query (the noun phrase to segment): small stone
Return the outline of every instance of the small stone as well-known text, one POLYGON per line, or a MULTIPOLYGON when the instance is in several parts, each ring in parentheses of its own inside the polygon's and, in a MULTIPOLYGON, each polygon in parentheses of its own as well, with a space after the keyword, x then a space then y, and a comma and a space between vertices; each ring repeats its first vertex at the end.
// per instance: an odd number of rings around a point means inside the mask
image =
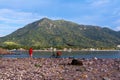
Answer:
POLYGON ((95 60, 98 60, 98 58, 96 57, 92 58, 95 60))
POLYGON ((94 63, 92 61, 88 63, 88 65, 92 65, 94 63))
POLYGON ((87 77, 88 79, 88 75, 86 74, 82 74, 82 78, 86 79, 87 77))

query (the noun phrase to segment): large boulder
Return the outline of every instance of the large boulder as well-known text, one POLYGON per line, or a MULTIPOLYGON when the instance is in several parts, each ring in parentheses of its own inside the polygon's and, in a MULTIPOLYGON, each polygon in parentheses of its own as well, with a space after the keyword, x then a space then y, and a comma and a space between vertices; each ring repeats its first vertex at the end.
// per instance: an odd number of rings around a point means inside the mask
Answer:
POLYGON ((83 62, 76 59, 73 59, 71 63, 71 65, 78 65, 83 66, 83 62))

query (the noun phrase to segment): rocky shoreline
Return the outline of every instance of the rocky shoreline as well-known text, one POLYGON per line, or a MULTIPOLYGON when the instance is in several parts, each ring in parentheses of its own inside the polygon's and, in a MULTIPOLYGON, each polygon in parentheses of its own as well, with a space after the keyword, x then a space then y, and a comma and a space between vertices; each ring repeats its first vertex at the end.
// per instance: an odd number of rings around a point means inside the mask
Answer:
POLYGON ((13 53, 8 50, 0 48, 0 54, 11 54, 13 53))
POLYGON ((76 59, 81 62, 83 63, 80 65, 73 65, 71 64, 73 59, 65 58, 12 58, 0 58, 0 80, 120 80, 120 59, 96 59, 98 58, 90 59, 76 59))

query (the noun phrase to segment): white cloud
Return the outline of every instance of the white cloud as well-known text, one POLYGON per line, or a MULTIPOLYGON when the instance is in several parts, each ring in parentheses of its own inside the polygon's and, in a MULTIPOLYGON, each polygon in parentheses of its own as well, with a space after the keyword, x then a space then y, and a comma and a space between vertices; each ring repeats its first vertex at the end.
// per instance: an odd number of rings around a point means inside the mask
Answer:
POLYGON ((0 9, 0 36, 3 36, 8 34, 12 32, 21 27, 22 27, 27 24, 34 21, 39 19, 43 17, 44 16, 41 16, 35 13, 25 12, 20 12, 9 9, 0 9))
POLYGON ((80 16, 79 18, 74 18, 70 20, 74 20, 72 21, 76 22, 80 24, 90 25, 101 26, 101 27, 105 25, 103 24, 104 25, 100 24, 100 23, 104 21, 101 16, 95 15, 88 15, 84 16, 80 16))
MULTIPOLYGON (((7 35, 16 30, 26 25, 27 24, 40 19, 44 17, 48 17, 46 16, 41 16, 41 15, 36 13, 26 12, 15 11, 11 9, 0 9, 0 37, 3 36, 7 35)), ((61 19, 59 17, 55 17, 53 16, 48 18, 55 19, 61 19)))
POLYGON ((3 36, 8 35, 9 34, 15 30, 17 30, 19 28, 15 26, 10 26, 6 24, 0 24, 0 37, 3 36))
POLYGON ((120 31, 120 26, 118 26, 114 29, 117 31, 120 31))
POLYGON ((34 7, 39 5, 40 7, 44 6, 44 7, 52 3, 53 2, 55 1, 49 0, 0 0, 0 5, 3 6, 9 7, 12 8, 22 8, 26 7, 24 8, 28 7, 32 8, 34 5, 34 7))
POLYGON ((113 22, 116 24, 120 24, 120 19, 117 20, 113 22))
POLYGON ((114 24, 116 26, 118 26, 113 28, 113 29, 117 31, 120 31, 120 19, 115 20, 112 24, 114 24))
POLYGON ((112 14, 113 16, 111 17, 116 17, 120 16, 120 8, 115 8, 112 14))
POLYGON ((105 6, 109 4, 111 0, 90 0, 89 2, 91 6, 96 7, 100 7, 105 6))
POLYGON ((36 20, 41 18, 43 16, 39 16, 38 14, 27 12, 19 12, 8 9, 0 9, 0 21, 2 21, 6 23, 20 23, 18 24, 22 23, 23 24, 30 21, 36 20))

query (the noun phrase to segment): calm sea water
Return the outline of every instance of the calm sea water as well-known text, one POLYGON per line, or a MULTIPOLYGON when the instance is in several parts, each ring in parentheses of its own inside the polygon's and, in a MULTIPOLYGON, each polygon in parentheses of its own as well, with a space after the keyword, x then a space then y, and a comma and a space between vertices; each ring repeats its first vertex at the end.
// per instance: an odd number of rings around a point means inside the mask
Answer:
MULTIPOLYGON (((71 52, 62 52, 62 56, 60 57, 65 58, 71 57, 78 58, 95 58, 93 57, 102 58, 120 58, 120 51, 75 51, 71 52)), ((26 51, 15 51, 15 53, 14 54, 6 55, 0 55, 1 58, 28 58, 29 57, 29 53, 26 51)), ((48 58, 54 53, 52 52, 33 52, 33 57, 36 58, 48 58)))

